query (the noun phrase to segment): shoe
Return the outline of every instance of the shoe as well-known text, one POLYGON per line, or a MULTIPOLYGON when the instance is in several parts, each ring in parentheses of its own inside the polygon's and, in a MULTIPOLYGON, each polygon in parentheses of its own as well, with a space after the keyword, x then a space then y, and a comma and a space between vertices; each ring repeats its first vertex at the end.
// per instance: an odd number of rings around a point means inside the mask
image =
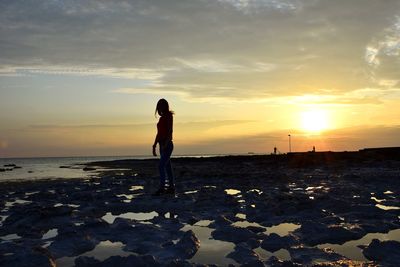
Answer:
POLYGON ((175 188, 173 187, 168 187, 165 191, 166 194, 175 194, 175 188))
POLYGON ((151 195, 155 196, 159 196, 166 193, 166 192, 165 188, 159 188, 159 189, 151 195))

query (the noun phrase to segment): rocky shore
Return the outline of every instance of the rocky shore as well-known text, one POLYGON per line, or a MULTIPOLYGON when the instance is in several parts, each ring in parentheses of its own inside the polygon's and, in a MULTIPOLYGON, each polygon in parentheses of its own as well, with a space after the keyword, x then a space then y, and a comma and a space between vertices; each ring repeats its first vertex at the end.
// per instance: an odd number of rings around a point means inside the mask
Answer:
POLYGON ((20 182, 2 182, 0 188, 1 225, 0 232, 0 266, 227 266, 400 266, 400 158, 396 151, 382 151, 366 150, 357 152, 292 153, 287 155, 239 156, 201 158, 173 158, 173 165, 177 186, 177 196, 152 197, 151 193, 158 187, 157 160, 125 160, 91 163, 84 166, 90 173, 101 167, 96 178, 30 181, 20 182))

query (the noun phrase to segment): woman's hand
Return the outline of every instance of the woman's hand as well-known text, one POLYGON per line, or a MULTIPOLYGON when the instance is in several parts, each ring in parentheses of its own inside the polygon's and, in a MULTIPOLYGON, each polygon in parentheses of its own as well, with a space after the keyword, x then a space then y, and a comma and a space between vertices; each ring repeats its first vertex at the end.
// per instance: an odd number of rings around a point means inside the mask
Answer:
POLYGON ((153 156, 157 156, 156 149, 156 145, 153 145, 152 148, 152 152, 153 156))

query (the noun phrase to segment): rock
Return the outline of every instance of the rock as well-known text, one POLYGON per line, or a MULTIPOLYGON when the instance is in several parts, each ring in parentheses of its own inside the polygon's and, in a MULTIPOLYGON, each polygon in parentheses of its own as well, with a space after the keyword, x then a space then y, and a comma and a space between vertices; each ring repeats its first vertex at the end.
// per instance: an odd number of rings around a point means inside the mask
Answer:
POLYGON ((261 241, 256 238, 251 238, 246 241, 246 242, 249 247, 253 249, 259 247, 261 242, 261 241))
POLYGON ((233 259, 237 262, 241 264, 242 264, 259 261, 260 260, 257 254, 249 247, 247 243, 238 243, 240 244, 236 245, 234 251, 228 254, 227 257, 233 259))
POLYGON ((188 230, 178 242, 175 247, 175 248, 179 253, 181 258, 184 259, 189 259, 195 255, 198 250, 200 246, 200 242, 192 230, 188 230))
POLYGON ((59 234, 56 239, 48 248, 53 256, 56 258, 67 257, 71 257, 79 255, 83 253, 94 249, 98 241, 93 240, 87 236, 75 236, 77 235, 71 237, 63 236, 59 234))
POLYGON ((259 260, 254 260, 247 263, 240 265, 243 267, 263 267, 265 266, 262 261, 258 259, 259 260))
POLYGON ((314 246, 318 244, 328 243, 335 244, 342 244, 347 241, 352 240, 358 239, 365 235, 365 231, 361 228, 357 227, 345 227, 341 225, 332 225, 328 226, 321 223, 310 221, 308 221, 303 223, 301 227, 293 232, 293 236, 294 235, 300 238, 302 242, 306 243, 307 245, 314 246))
POLYGON ((291 256, 291 257, 294 262, 307 265, 311 263, 315 260, 320 259, 318 260, 335 261, 347 259, 341 255, 331 251, 327 249, 323 250, 316 248, 302 247, 298 246, 300 247, 289 248, 288 250, 291 256))
POLYGON ((92 171, 96 170, 96 168, 90 167, 85 167, 84 166, 83 171, 92 171))
POLYGON ((280 267, 301 267, 304 265, 300 264, 294 263, 290 261, 282 261, 277 258, 278 257, 272 256, 266 261, 267 266, 280 267))
POLYGON ((262 248, 271 252, 274 252, 284 248, 286 249, 298 243, 296 239, 292 236, 286 236, 282 237, 274 233, 272 233, 269 235, 262 241, 261 246, 262 248))
POLYGON ((167 264, 161 266, 170 267, 212 267, 209 265, 199 265, 190 263, 186 261, 178 260, 172 260, 167 264))
POLYGON ((63 166, 63 165, 58 168, 72 168, 69 166, 63 166))
POLYGON ((382 242, 377 239, 373 239, 369 245, 365 249, 364 247, 363 253, 367 259, 375 261, 380 263, 384 265, 395 266, 400 266, 400 242, 394 241, 382 241, 382 242))
POLYGON ((5 172, 6 170, 7 169, 1 168, 0 167, 0 172, 5 172))
POLYGON ((220 216, 218 216, 213 223, 210 224, 210 227, 222 226, 231 225, 233 222, 224 216, 222 215, 220 216))
POLYGON ((49 252, 44 248, 38 247, 30 247, 29 244, 19 244, 12 242, 4 242, 0 244, 0 266, 8 266, 29 267, 33 266, 54 267, 56 266, 54 261, 51 257, 49 252))
POLYGON ((225 241, 232 242, 236 244, 243 242, 245 242, 250 239, 257 237, 255 236, 257 235, 245 228, 236 227, 231 225, 221 227, 213 231, 211 234, 214 239, 225 241))
POLYGON ((2 166, 6 167, 17 167, 17 165, 13 164, 6 164, 2 166))
POLYGON ((131 255, 127 257, 116 256, 112 256, 108 258, 102 262, 91 257, 82 256, 77 258, 75 261, 75 267, 104 267, 113 266, 124 267, 139 266, 150 267, 154 266, 156 267, 161 265, 157 262, 156 262, 153 256, 148 255, 142 256, 131 255))

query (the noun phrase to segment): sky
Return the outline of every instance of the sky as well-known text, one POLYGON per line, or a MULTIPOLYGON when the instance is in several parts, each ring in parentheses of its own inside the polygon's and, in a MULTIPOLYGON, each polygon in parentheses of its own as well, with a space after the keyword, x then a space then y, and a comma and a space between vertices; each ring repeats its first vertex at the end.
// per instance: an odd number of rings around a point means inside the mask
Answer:
POLYGON ((348 151, 371 147, 400 146, 400 0, 133 0, 129 1, 103 0, 0 0, 0 157, 79 156, 114 155, 150 155, 158 119, 154 115, 155 106, 159 98, 167 98, 174 113, 174 155, 233 153, 271 153, 275 146, 282 154, 289 151, 289 133, 292 151, 310 151, 314 145, 317 151, 348 151))

